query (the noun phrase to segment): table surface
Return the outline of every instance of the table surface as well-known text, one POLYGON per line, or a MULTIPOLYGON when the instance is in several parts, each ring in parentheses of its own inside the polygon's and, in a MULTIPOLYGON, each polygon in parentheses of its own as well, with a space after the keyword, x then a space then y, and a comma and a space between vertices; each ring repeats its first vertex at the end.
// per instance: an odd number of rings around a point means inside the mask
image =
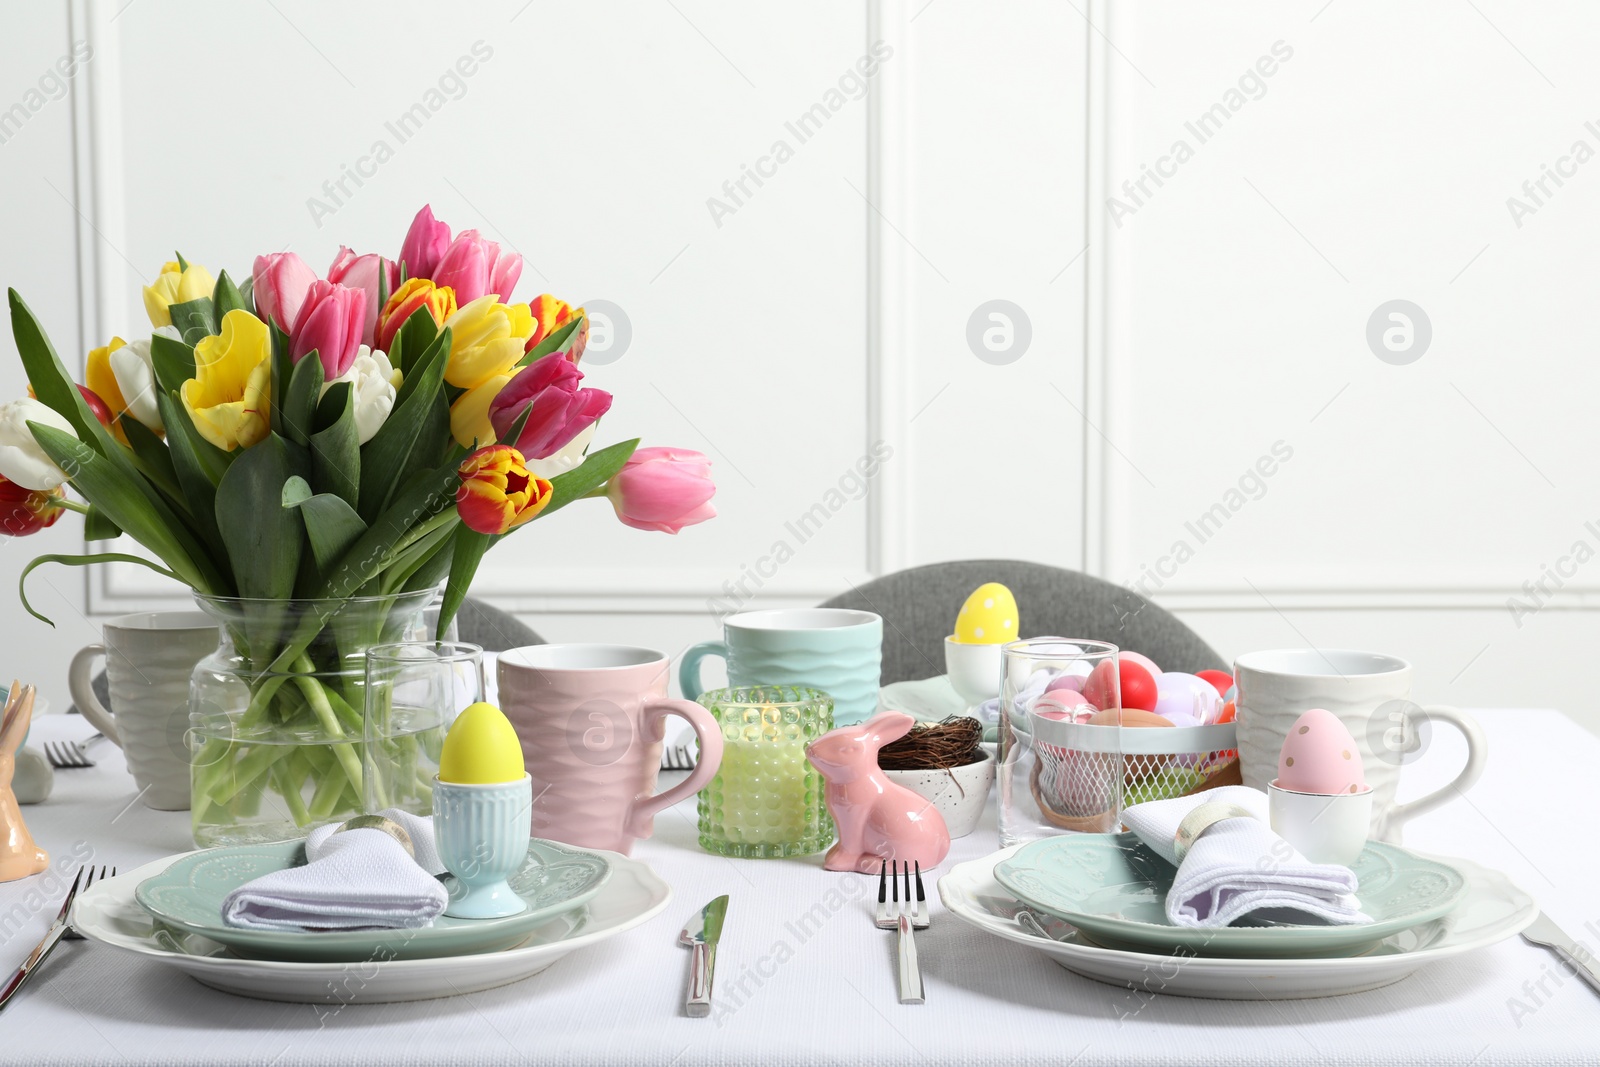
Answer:
MULTIPOLYGON (((1600 1058, 1600 996, 1563 970, 1553 957, 1516 939, 1428 968, 1384 990, 1320 1000, 1246 1003, 1142 995, 1072 975, 1041 955, 976 931, 933 904, 933 925, 917 938, 928 992, 925 1007, 897 1004, 892 935, 871 928, 875 879, 820 871, 820 856, 801 861, 734 860, 706 855, 695 843, 694 808, 685 803, 658 816, 655 836, 635 849, 676 891, 666 913, 623 936, 565 958, 532 979, 486 992, 422 1002, 338 1008, 257 1001, 210 990, 177 971, 92 942, 65 942, 4 1013, 0 1060, 7 1064, 103 1063, 308 1064, 795 1064, 1172 1064, 1593 1063, 1600 1058), (732 898, 720 954, 714 1017, 693 1021, 680 1013, 688 955, 674 940, 686 915, 724 891, 732 898)), ((1410 825, 1407 844, 1438 854, 1466 856, 1511 873, 1573 936, 1600 947, 1595 852, 1571 844, 1591 841, 1600 741, 1555 711, 1478 711, 1492 745, 1488 771, 1471 793, 1410 825)), ((114 745, 95 744, 96 768, 57 772, 52 798, 23 810, 34 835, 69 871, 87 860, 125 869, 189 848, 188 815, 145 809, 114 745)), ((42 901, 38 877, 0 886, 0 963, 7 971, 21 961, 53 916, 60 896, 42 901)), ((1465 751, 1454 732, 1440 728, 1401 788, 1406 797, 1449 778, 1465 751)), ((947 865, 981 857, 997 848, 993 804, 978 831, 956 843, 947 865)), ((81 718, 57 715, 38 721, 32 741, 89 734, 81 718)))

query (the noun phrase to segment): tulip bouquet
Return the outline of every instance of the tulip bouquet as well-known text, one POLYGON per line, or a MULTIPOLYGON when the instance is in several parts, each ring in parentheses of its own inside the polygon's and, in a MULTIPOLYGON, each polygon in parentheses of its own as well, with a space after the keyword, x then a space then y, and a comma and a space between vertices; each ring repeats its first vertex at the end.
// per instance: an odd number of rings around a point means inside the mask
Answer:
POLYGON ((27 574, 42 563, 134 562, 188 585, 223 624, 242 691, 222 733, 203 732, 193 759, 195 830, 250 818, 270 792, 299 827, 394 797, 364 796, 360 656, 366 646, 408 632, 442 583, 441 635, 458 609, 486 550, 514 530, 578 500, 606 496, 625 525, 668 532, 713 517, 708 463, 700 453, 622 443, 588 451, 611 394, 581 385, 588 322, 582 310, 548 295, 513 301, 523 260, 471 230, 455 235, 424 206, 394 258, 342 249, 322 279, 292 252, 261 256, 241 283, 178 257, 142 293, 153 334, 128 344, 118 337, 88 353, 84 384, 75 383, 28 306, 10 290, 11 325, 33 394, 0 407, 0 520, 12 535, 41 531, 67 509, 84 512, 87 541, 127 534, 151 555, 113 551, 39 556, 23 573, 23 604, 27 574), (315 746, 250 743, 269 736, 312 738, 315 746), (64 496, 69 483, 84 502, 64 496))

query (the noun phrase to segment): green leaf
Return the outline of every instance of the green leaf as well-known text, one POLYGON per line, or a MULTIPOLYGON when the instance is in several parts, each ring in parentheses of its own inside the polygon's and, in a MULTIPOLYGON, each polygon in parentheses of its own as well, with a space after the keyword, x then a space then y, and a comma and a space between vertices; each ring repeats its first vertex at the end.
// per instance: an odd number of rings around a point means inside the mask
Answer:
POLYGON ((273 432, 284 435, 282 416, 285 394, 292 378, 293 364, 290 353, 290 337, 274 323, 269 322, 269 331, 271 339, 271 357, 270 378, 271 406, 270 419, 273 432))
POLYGON ((349 597, 387 564, 386 555, 408 530, 435 514, 451 500, 459 481, 456 470, 468 451, 455 445, 450 451, 441 466, 416 477, 395 494, 393 501, 345 555, 329 575, 325 596, 334 598, 349 597))
POLYGON ((213 295, 216 316, 219 323, 232 310, 252 311, 239 287, 233 282, 225 269, 218 276, 213 295))
POLYGON ((319 572, 327 573, 367 528, 351 506, 338 496, 327 494, 313 494, 310 485, 301 477, 292 477, 285 483, 282 493, 282 507, 299 509, 304 521, 306 531, 319 572))
POLYGON ((394 497, 406 471, 415 467, 408 461, 429 422, 429 416, 442 387, 444 373, 449 354, 450 330, 440 332, 429 347, 417 373, 407 375, 398 392, 391 414, 370 441, 361 447, 359 514, 368 519, 381 513, 394 497))
POLYGON ((353 507, 358 503, 361 474, 361 455, 354 409, 353 388, 349 382, 340 382, 330 389, 319 406, 316 421, 321 428, 311 436, 312 484, 317 492, 337 495, 353 507))
POLYGON ((196 377, 196 362, 194 348, 185 342, 156 333, 151 339, 151 352, 154 374, 162 392, 178 392, 185 381, 196 377))
POLYGON ((188 263, 180 252, 174 251, 175 259, 178 264, 180 271, 186 271, 190 267, 188 263))
POLYGON ((33 608, 27 597, 25 586, 28 575, 36 568, 47 563, 57 563, 70 566, 86 566, 104 562, 121 562, 141 565, 167 577, 182 581, 181 577, 143 557, 124 553, 107 552, 90 554, 48 554, 37 557, 28 563, 19 577, 19 597, 27 613, 54 628, 54 622, 33 608))
POLYGON ((302 549, 303 522, 297 510, 272 505, 282 499, 285 484, 294 473, 289 447, 277 434, 269 434, 266 439, 247 449, 233 462, 217 487, 215 509, 217 525, 227 549, 239 596, 250 598, 281 599, 292 597, 302 549))
POLYGON ((85 498, 105 511, 105 516, 159 558, 179 580, 204 593, 226 592, 230 586, 226 578, 216 569, 207 552, 183 522, 137 472, 129 476, 120 467, 69 434, 53 427, 29 422, 29 429, 45 453, 70 476, 74 485, 85 498))
POLYGON ((380 313, 388 301, 391 294, 388 282, 387 261, 380 255, 379 260, 379 268, 377 302, 377 312, 380 313))
POLYGON ((565 351, 570 347, 569 342, 576 342, 576 330, 586 320, 581 315, 554 330, 537 344, 523 357, 517 366, 526 366, 543 357, 558 350, 565 351))
POLYGON ((544 518, 575 500, 586 497, 605 484, 622 468, 639 444, 639 438, 609 446, 589 455, 581 466, 551 479, 552 499, 535 520, 544 518))
POLYGON ((312 352, 295 364, 282 405, 282 436, 302 446, 307 444, 314 428, 315 413, 324 379, 322 364, 316 353, 312 352))
POLYGON ((84 517, 84 538, 88 541, 113 539, 121 535, 123 531, 105 515, 103 509, 91 504, 84 517))
POLYGON ((170 306, 171 324, 178 330, 181 337, 191 346, 208 336, 219 334, 217 309, 210 297, 199 297, 194 300, 170 306))
POLYGON ((175 501, 181 501, 183 497, 172 459, 167 447, 155 433, 126 412, 120 420, 131 447, 135 463, 143 474, 159 489, 175 501))
POLYGON ((440 609, 436 635, 436 640, 444 640, 445 633, 467 595, 471 584, 482 558, 496 538, 474 531, 463 524, 455 532, 448 580, 440 609))
POLYGON ((136 473, 131 458, 98 421, 54 350, 37 319, 15 289, 8 290, 13 333, 18 352, 36 397, 71 423, 78 439, 132 477, 136 473))
POLYGON ((440 332, 440 328, 435 322, 430 311, 423 305, 417 308, 404 322, 397 334, 397 352, 389 353, 392 365, 401 370, 408 378, 415 367, 420 367, 426 360, 425 354, 440 332))
POLYGON ((175 450, 180 441, 193 460, 180 459, 177 452, 173 451, 174 463, 183 484, 184 462, 191 462, 214 488, 240 451, 221 449, 205 439, 196 428, 189 413, 177 396, 161 392, 157 398, 166 431, 169 450, 175 450))
POLYGON ((243 302, 243 308, 255 315, 255 306, 253 300, 253 276, 248 274, 238 286, 243 302))
POLYGON ((158 394, 158 402, 167 432, 167 448, 180 489, 195 527, 219 564, 226 562, 226 552, 215 519, 215 487, 228 467, 231 454, 218 449, 200 437, 180 403, 167 394, 158 394))

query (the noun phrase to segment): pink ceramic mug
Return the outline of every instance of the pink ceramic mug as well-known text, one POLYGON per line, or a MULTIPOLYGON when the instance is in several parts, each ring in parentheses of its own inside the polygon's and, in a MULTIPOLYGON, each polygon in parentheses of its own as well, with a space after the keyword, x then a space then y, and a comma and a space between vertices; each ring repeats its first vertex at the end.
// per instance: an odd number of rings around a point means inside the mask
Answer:
POLYGON ((696 793, 715 776, 724 749, 720 729, 711 714, 695 702, 668 698, 669 658, 657 651, 638 647, 600 644, 530 645, 504 652, 498 656, 498 690, 500 705, 519 735, 534 792, 532 835, 583 847, 629 853, 636 839, 651 836, 655 813, 696 793), (700 753, 696 768, 682 784, 655 794, 665 717, 675 714, 689 720, 699 739, 700 753))

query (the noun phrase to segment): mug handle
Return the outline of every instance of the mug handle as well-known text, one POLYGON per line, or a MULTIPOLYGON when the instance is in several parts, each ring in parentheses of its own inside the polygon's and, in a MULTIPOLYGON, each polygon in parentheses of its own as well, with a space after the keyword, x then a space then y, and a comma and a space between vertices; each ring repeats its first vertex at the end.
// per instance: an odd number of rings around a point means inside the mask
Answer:
POLYGON ((646 699, 643 706, 642 726, 648 737, 659 743, 664 734, 664 720, 669 715, 678 715, 689 722, 698 737, 700 752, 696 767, 682 783, 661 793, 637 800, 629 812, 626 834, 636 838, 649 837, 653 828, 653 817, 656 813, 693 795, 705 786, 717 773, 723 753, 723 741, 719 725, 707 709, 691 701, 653 696, 646 699))
POLYGON ((725 642, 718 639, 699 643, 689 648, 684 654, 680 664, 679 680, 680 686, 686 700, 695 701, 704 691, 700 673, 700 664, 707 655, 714 655, 727 660, 727 648, 725 642))
POLYGON ((121 748, 122 743, 111 712, 101 704, 92 687, 91 680, 91 667, 94 660, 106 658, 106 647, 101 644, 91 644, 79 650, 72 658, 68 672, 68 684, 71 697, 82 716, 98 729, 105 737, 121 748))
POLYGON ((1451 783, 1431 793, 1412 801, 1394 806, 1387 815, 1386 828, 1389 832, 1397 832, 1405 821, 1442 805, 1455 795, 1466 791, 1481 777, 1487 761, 1487 741, 1476 719, 1452 706, 1430 705, 1421 709, 1430 719, 1447 722, 1462 733, 1468 745, 1467 760, 1462 770, 1451 783))

